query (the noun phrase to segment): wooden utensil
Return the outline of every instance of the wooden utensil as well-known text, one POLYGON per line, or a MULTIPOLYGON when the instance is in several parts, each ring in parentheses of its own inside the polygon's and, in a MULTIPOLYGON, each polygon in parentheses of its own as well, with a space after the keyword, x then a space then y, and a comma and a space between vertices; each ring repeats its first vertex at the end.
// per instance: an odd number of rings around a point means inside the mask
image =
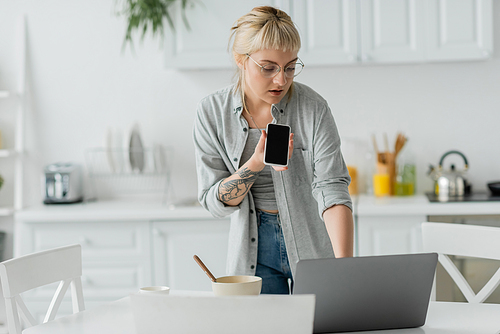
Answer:
POLYGON ((205 265, 197 255, 194 255, 193 257, 194 259, 211 280, 212 282, 216 282, 216 278, 215 277, 205 265))
POLYGON ((373 133, 372 136, 372 140, 374 147, 375 152, 378 158, 379 151, 378 148, 376 141, 375 135, 373 133))
POLYGON ((401 150, 405 144, 407 140, 407 139, 402 133, 398 133, 398 135, 396 139, 395 146, 395 156, 399 155, 398 154, 401 150))
POLYGON ((374 134, 372 134, 372 140, 374 147, 375 153, 377 158, 377 162, 384 164, 385 164, 386 159, 385 158, 385 153, 378 150, 378 146, 376 140, 376 138, 374 134))
POLYGON ((387 133, 384 133, 384 139, 385 151, 388 152, 390 151, 389 148, 388 138, 387 133))

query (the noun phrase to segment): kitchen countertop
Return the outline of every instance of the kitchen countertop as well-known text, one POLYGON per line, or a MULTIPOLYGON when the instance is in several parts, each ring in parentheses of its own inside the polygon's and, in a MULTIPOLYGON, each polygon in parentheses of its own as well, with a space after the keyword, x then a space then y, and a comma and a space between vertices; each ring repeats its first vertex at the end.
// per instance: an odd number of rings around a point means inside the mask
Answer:
POLYGON ((404 197, 383 197, 379 198, 369 195, 359 195, 353 197, 356 215, 361 216, 385 216, 408 215, 500 215, 500 201, 494 202, 469 202, 431 203, 424 194, 404 197))
POLYGON ((149 221, 207 219, 213 219, 212 215, 202 207, 194 202, 176 206, 142 201, 120 200, 104 201, 86 202, 74 204, 63 204, 39 205, 23 209, 15 214, 15 219, 25 222, 38 222, 42 221, 55 222, 64 222, 70 220, 73 222, 86 221, 97 221, 101 220, 112 221, 135 221, 142 220, 149 221))
MULTIPOLYGON (((140 220, 149 221, 207 219, 214 219, 211 214, 195 202, 172 206, 140 201, 116 200, 114 201, 101 201, 72 204, 39 205, 23 209, 15 214, 15 219, 25 222, 64 222, 69 220, 73 222, 84 221, 97 221, 101 220, 112 221, 136 221, 140 220)), ((465 202, 443 203, 431 203, 425 195, 419 195, 404 197, 385 197, 379 198, 369 195, 362 194, 353 197, 353 201, 355 213, 358 217, 369 216, 447 215, 500 215, 500 202, 465 202)))

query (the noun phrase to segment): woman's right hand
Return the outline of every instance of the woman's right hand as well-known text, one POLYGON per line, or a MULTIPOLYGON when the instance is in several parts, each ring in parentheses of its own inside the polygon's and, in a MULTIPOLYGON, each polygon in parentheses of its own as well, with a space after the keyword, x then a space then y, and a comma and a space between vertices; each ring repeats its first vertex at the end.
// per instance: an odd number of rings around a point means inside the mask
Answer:
POLYGON ((234 206, 239 205, 252 186, 265 165, 263 161, 266 134, 263 130, 259 141, 256 146, 254 153, 250 159, 234 173, 229 177, 222 181, 219 186, 219 199, 227 205, 234 206))
POLYGON ((265 167, 264 160, 264 155, 265 143, 267 136, 266 132, 265 130, 261 130, 261 135, 259 140, 255 148, 254 153, 252 156, 253 163, 259 166, 261 165, 262 169, 265 167))
MULTIPOLYGON (((262 130, 261 136, 258 143, 257 143, 252 159, 254 159, 254 163, 257 164, 261 164, 263 169, 265 165, 263 161, 264 161, 265 142, 267 137, 267 134, 265 130, 262 130)), ((287 158, 291 159, 292 154, 294 145, 293 146, 293 141, 294 133, 290 134, 289 147, 289 157, 287 158)), ((272 167, 277 171, 284 171, 288 169, 288 167, 284 167, 274 166, 272 167)))

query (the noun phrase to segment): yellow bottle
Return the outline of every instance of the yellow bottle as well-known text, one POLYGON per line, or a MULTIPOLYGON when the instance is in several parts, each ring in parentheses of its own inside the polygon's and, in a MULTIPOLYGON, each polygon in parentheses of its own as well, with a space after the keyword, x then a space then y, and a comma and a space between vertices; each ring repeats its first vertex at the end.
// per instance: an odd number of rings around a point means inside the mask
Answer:
POLYGON ((390 189, 389 174, 374 174, 373 177, 373 183, 374 195, 378 197, 387 196, 390 194, 390 189))

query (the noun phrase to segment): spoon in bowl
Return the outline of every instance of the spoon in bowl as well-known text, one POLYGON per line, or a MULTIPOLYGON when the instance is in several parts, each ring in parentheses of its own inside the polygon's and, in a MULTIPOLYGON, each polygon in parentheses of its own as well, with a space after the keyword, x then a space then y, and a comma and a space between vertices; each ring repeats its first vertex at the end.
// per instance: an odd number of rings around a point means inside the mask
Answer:
POLYGON ((197 255, 194 255, 193 257, 194 259, 201 268, 207 275, 211 280, 212 282, 216 282, 216 278, 215 277, 205 265, 197 255))

